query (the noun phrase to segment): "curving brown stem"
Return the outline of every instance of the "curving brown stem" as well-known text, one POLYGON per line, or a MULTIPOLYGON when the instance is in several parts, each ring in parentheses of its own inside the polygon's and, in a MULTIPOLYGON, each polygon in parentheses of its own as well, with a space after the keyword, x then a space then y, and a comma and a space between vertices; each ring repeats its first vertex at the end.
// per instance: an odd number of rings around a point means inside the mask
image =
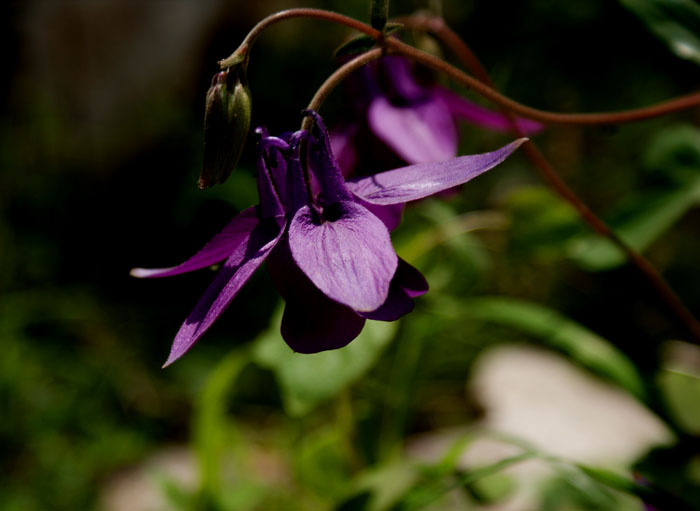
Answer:
MULTIPOLYGON (((295 8, 272 14, 259 22, 246 37, 237 50, 228 57, 218 62, 222 69, 241 63, 247 64, 250 49, 257 38, 267 27, 280 21, 297 17, 316 18, 340 24, 358 31, 378 41, 383 41, 386 47, 447 75, 491 101, 506 109, 522 116, 548 124, 601 125, 626 123, 655 117, 665 114, 700 106, 700 92, 690 94, 644 108, 608 113, 570 113, 566 114, 550 112, 533 108, 515 101, 501 94, 492 87, 442 60, 391 37, 385 39, 382 33, 368 25, 352 18, 330 11, 308 8, 295 8)), ((472 61, 469 68, 475 71, 479 67, 472 61)))
MULTIPOLYGON (((687 329, 696 342, 700 342, 700 324, 654 266, 642 255, 627 244, 578 197, 558 175, 547 159, 533 142, 529 141, 522 146, 523 151, 537 169, 544 180, 562 197, 573 206, 594 231, 613 242, 617 247, 623 251, 629 261, 638 269, 657 292, 659 296, 669 309, 687 329)), ((417 16, 400 20, 409 27, 430 31, 439 38, 480 81, 493 87, 493 82, 482 64, 466 43, 440 18, 430 16, 417 16)), ((519 136, 524 136, 511 112, 505 111, 510 118, 513 132, 519 136)))
MULTIPOLYGON (((318 111, 325 100, 332 90, 350 74, 361 67, 372 61, 380 58, 383 54, 383 48, 374 48, 352 59, 336 70, 333 74, 328 77, 314 95, 307 107, 307 109, 318 111)), ((302 125, 302 129, 308 129, 312 121, 312 117, 306 117, 302 125)))

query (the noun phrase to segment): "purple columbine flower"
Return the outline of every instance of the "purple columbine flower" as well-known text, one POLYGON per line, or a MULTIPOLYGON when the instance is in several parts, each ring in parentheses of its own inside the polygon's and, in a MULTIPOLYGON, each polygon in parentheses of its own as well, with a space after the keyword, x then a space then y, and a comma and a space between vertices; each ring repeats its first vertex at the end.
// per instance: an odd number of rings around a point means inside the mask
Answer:
MULTIPOLYGON (((458 134, 457 121, 462 120, 493 131, 506 132, 512 131, 510 119, 503 113, 490 110, 468 100, 446 88, 438 85, 423 86, 417 81, 410 61, 403 56, 388 56, 373 65, 362 68, 353 82, 355 97, 360 97, 358 108, 362 116, 366 115, 366 122, 371 132, 403 160, 410 164, 447 160, 456 156, 458 147, 458 134)), ((331 138, 334 151, 346 175, 351 174, 357 160, 354 141, 360 129, 354 122, 333 131, 331 138)), ((544 127, 538 122, 521 118, 516 120, 520 129, 527 134, 535 134, 544 127)))
POLYGON ((306 111, 315 121, 311 132, 301 130, 284 139, 268 135, 264 129, 258 127, 258 184, 260 204, 243 211, 189 260, 175 267, 158 269, 134 269, 131 274, 137 277, 165 277, 195 270, 225 261, 218 273, 176 335, 166 366, 182 356, 204 333, 231 302, 256 269, 265 261, 275 285, 286 302, 281 328, 282 337, 295 352, 310 353, 343 347, 360 334, 366 319, 394 321, 413 309, 413 298, 425 293, 429 287, 420 272, 397 256, 391 244, 389 229, 396 221, 386 208, 425 197, 466 182, 502 162, 526 139, 519 139, 492 153, 462 157, 442 162, 414 165, 346 182, 331 151, 329 138, 320 116, 312 111, 306 111), (320 192, 312 197, 307 190, 304 165, 317 179, 320 192))

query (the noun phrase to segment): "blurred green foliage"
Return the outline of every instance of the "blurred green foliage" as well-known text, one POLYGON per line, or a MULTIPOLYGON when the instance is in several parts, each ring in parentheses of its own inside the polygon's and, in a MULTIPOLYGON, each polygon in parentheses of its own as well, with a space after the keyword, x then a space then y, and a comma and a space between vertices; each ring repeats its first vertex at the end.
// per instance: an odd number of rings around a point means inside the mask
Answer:
MULTIPOLYGON (((519 488, 507 469, 535 460, 552 471, 532 492, 543 510, 638 510, 644 498, 660 509, 700 508, 698 385, 700 364, 693 353, 665 357, 665 350, 684 334, 613 247, 592 235, 570 207, 544 185, 520 155, 452 195, 411 205, 392 238, 399 254, 425 273, 432 291, 416 301, 416 310, 398 323, 368 323, 361 337, 344 349, 311 356, 294 355, 280 339, 278 296, 265 272, 259 272, 197 347, 166 371, 160 369, 175 331, 211 278, 210 271, 147 283, 128 278, 130 267, 167 265, 187 258, 237 212, 256 202, 253 143, 248 143, 229 182, 202 192, 195 188, 201 164, 204 96, 218 59, 227 56, 259 18, 291 3, 214 2, 174 3, 64 2, 8 2, 0 8, 5 69, 0 127, 0 509, 10 511, 108 509, 105 494, 122 475, 146 481, 168 511, 303 510, 384 511, 477 509, 506 502, 519 488), (622 468, 584 466, 517 444, 518 451, 493 463, 464 467, 460 459, 485 432, 477 427, 486 407, 464 391, 476 359, 491 346, 524 342, 565 354, 572 363, 624 390, 664 420, 677 439, 622 468), (146 472, 144 460, 172 445, 185 445, 194 455, 195 484, 184 484, 168 470, 146 472), (428 461, 407 455, 407 448, 419 435, 458 427, 467 431, 428 461)), ((503 92, 525 103, 557 111, 591 111, 633 108, 687 93, 700 82, 697 6, 688 1, 601 0, 500 2, 446 0, 440 5, 447 22, 473 46, 503 92)), ((700 310, 700 215, 700 131, 697 110, 615 128, 551 127, 535 138, 568 183, 632 245, 649 256, 694 312, 700 310)), ((270 29, 257 44, 249 68, 254 127, 265 123, 273 134, 297 128, 301 110, 337 63, 331 53, 345 42, 348 31, 316 21, 294 20, 270 29)), ((502 144, 507 137, 462 125, 460 153, 484 152, 502 144)), ((336 90, 324 106, 323 116, 331 127, 347 118, 353 91, 336 90)), ((312 4, 368 20, 369 2, 329 0, 312 4)), ((392 2, 389 15, 405 14, 438 2, 392 2)), ((390 169, 396 162, 382 153, 373 164, 390 169)), ((149 500, 134 492, 129 510, 149 500)))

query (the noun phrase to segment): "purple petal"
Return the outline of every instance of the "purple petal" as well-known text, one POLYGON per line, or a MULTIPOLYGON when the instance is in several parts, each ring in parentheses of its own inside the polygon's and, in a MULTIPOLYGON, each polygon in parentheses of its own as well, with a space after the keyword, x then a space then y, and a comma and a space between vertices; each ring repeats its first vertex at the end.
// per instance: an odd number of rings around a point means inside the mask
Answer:
POLYGON ((282 337, 294 351, 301 353, 314 353, 325 350, 341 348, 358 336, 364 326, 365 320, 359 316, 351 309, 332 300, 318 290, 298 267, 292 258, 287 240, 282 240, 273 251, 267 261, 267 265, 275 285, 286 302, 281 328, 282 337))
POLYGON ((475 155, 464 156, 445 161, 430 163, 417 164, 346 182, 348 187, 357 197, 367 202, 382 205, 397 204, 423 198, 462 184, 470 180, 501 163, 523 143, 528 139, 521 138, 493 152, 475 155))
POLYGON ((406 101, 415 101, 426 96, 427 91, 420 86, 414 77, 411 66, 411 61, 404 56, 385 56, 380 62, 381 68, 388 78, 389 86, 400 98, 406 101))
POLYGON ((355 202, 356 202, 364 207, 380 219, 385 225, 389 231, 394 230, 400 223, 402 219, 404 207, 404 204, 380 205, 372 204, 356 197, 355 198, 355 202))
POLYGON ((411 298, 421 296, 427 292, 429 288, 429 285, 420 271, 399 257, 399 265, 397 269, 395 279, 400 288, 404 290, 411 298))
POLYGON ((357 311, 373 311, 386 301, 391 280, 397 268, 398 259, 391 244, 388 229, 377 217, 358 204, 346 200, 332 205, 324 211, 324 218, 319 218, 318 214, 307 206, 300 209, 291 221, 289 229, 289 243, 294 260, 299 267, 319 289, 329 297, 357 311))
POLYGON ((284 210, 283 206, 286 202, 286 174, 287 166, 282 151, 288 151, 289 145, 281 138, 268 136, 264 129, 259 128, 255 131, 263 136, 258 143, 258 157, 257 161, 258 175, 258 185, 262 218, 284 216, 284 210))
POLYGON ((227 260, 183 324, 177 334, 173 343, 170 354, 164 366, 169 365, 183 355, 205 332, 226 308, 242 287, 279 241, 285 229, 270 220, 262 222, 255 227, 236 248, 227 260))
MULTIPOLYGON (((509 132, 513 131, 510 118, 502 112, 496 112, 488 109, 468 100, 446 88, 440 87, 435 87, 433 92, 445 101, 453 115, 470 123, 499 132, 509 132)), ((516 122, 519 129, 526 135, 532 135, 541 131, 544 127, 541 123, 525 118, 516 118, 516 122)))
POLYGON ((419 296, 426 293, 428 289, 428 285, 423 276, 418 270, 400 258, 398 268, 391 283, 389 295, 385 303, 377 309, 371 312, 359 313, 362 317, 369 319, 385 321, 394 321, 413 310, 414 304, 412 298, 419 296))
POLYGON ((228 223, 221 232, 216 235, 198 252, 192 257, 180 265, 172 267, 155 269, 135 268, 131 270, 131 276, 143 278, 166 277, 188 272, 211 266, 227 258, 241 245, 246 243, 251 232, 259 223, 257 212, 254 206, 241 212, 228 223))
POLYGON ((457 128, 447 105, 441 98, 431 95, 424 101, 407 106, 393 106, 384 95, 376 97, 372 102, 368 110, 368 123, 373 133, 410 164, 445 160, 453 157, 457 154, 458 138, 457 128))
POLYGON ((346 126, 335 128, 330 133, 330 142, 332 153, 335 157, 343 175, 346 177, 352 174, 355 168, 357 161, 357 153, 355 149, 355 137, 358 130, 357 125, 346 125, 346 126))
POLYGON ((303 113, 314 118, 313 136, 309 142, 309 165, 318 181, 326 203, 335 203, 341 201, 352 200, 352 196, 345 186, 345 181, 342 173, 332 153, 330 138, 320 115, 316 112, 312 110, 305 110, 303 113))

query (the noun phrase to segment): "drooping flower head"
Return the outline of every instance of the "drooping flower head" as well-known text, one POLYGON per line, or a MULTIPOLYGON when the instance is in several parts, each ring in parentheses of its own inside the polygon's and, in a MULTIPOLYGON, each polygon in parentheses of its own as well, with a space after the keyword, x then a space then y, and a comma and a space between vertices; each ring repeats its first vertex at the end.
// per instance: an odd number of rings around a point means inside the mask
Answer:
POLYGON ((176 267, 157 269, 133 269, 132 274, 138 277, 165 277, 199 269, 224 261, 217 275, 177 333, 166 366, 182 356, 204 333, 231 302, 256 269, 265 261, 276 286, 286 303, 281 328, 282 336, 295 352, 310 353, 342 347, 358 336, 367 319, 394 321, 413 309, 413 298, 425 293, 429 287, 420 272, 397 256, 391 244, 389 231, 396 223, 391 207, 434 194, 463 183, 496 166, 511 154, 526 139, 520 139, 492 153, 462 157, 435 163, 418 164, 346 182, 331 151, 329 137, 321 118, 314 111, 305 111, 315 121, 310 131, 300 130, 285 138, 269 136, 263 128, 258 128, 258 177, 259 205, 243 211, 193 257, 176 267), (318 182, 319 193, 312 193, 305 175, 308 171, 318 182))

